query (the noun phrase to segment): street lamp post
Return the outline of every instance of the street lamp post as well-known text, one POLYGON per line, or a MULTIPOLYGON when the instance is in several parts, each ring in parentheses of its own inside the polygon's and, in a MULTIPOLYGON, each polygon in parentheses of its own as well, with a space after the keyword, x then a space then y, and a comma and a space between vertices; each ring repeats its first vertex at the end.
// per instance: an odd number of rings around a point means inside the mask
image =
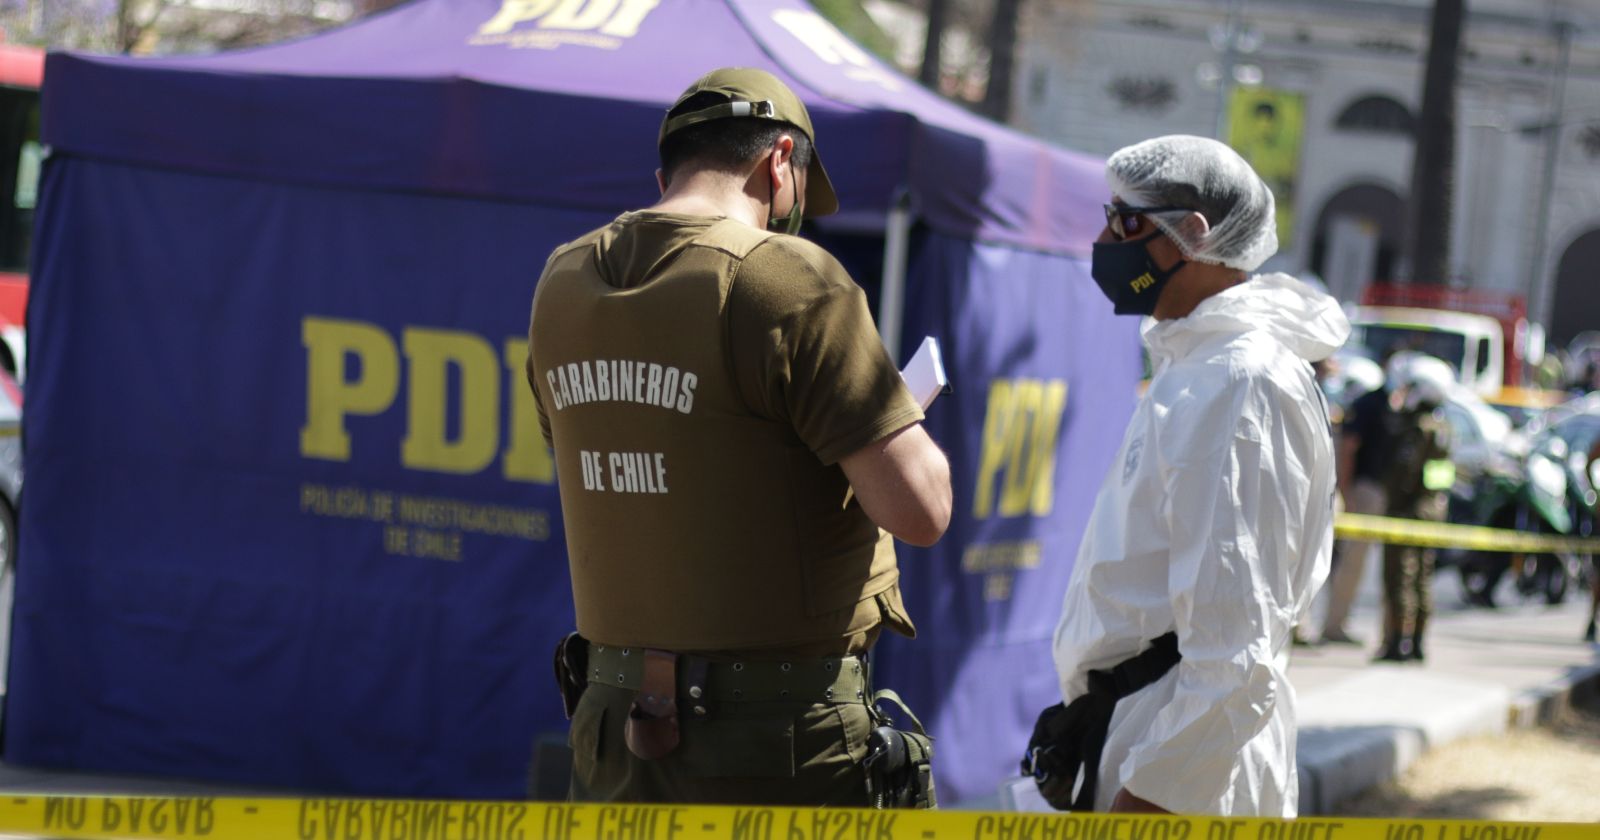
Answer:
POLYGON ((1229 100, 1233 85, 1240 30, 1239 15, 1242 0, 1228 0, 1226 17, 1220 33, 1213 31, 1213 46, 1222 52, 1217 83, 1217 104, 1215 113, 1214 136, 1218 141, 1227 142, 1229 100))

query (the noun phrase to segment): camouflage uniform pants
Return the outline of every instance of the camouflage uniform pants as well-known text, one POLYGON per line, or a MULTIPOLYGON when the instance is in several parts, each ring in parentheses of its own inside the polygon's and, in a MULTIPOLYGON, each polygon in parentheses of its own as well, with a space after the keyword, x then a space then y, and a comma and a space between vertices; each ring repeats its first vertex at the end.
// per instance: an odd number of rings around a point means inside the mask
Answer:
POLYGON ((1419 643, 1432 610, 1431 584, 1435 562, 1435 550, 1411 546, 1385 545, 1384 550, 1383 576, 1384 628, 1385 642, 1391 645, 1405 639, 1414 645, 1419 643))

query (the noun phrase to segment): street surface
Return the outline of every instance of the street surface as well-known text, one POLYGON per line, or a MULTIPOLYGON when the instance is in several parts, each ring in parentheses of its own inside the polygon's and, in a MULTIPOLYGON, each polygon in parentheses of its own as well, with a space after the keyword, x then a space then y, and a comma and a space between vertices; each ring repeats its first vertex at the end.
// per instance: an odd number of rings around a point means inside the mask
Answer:
MULTIPOLYGON (((1524 600, 1512 592, 1507 575, 1497 592, 1500 608, 1492 611, 1466 605, 1455 569, 1441 569, 1434 578, 1434 615, 1425 634, 1426 663, 1375 664, 1370 661, 1381 639, 1381 563, 1376 551, 1365 565, 1357 600, 1345 628, 1361 645, 1322 645, 1294 650, 1289 674, 1301 695, 1314 694, 1368 675, 1429 674, 1445 679, 1461 679, 1504 686, 1513 691, 1537 686, 1566 669, 1600 665, 1600 648, 1580 642, 1587 616, 1588 593, 1573 591, 1561 607, 1546 607, 1540 599, 1524 600)), ((1325 593, 1318 598, 1310 635, 1321 629, 1321 613, 1327 599, 1325 593)))
MULTIPOLYGON (((1376 782, 1396 778, 1430 750, 1467 739, 1501 737, 1515 720, 1525 727, 1537 718, 1540 704, 1563 686, 1600 675, 1600 647, 1580 641, 1587 614, 1588 593, 1571 593, 1564 605, 1549 608, 1539 601, 1523 601, 1503 584, 1498 597, 1503 607, 1492 611, 1466 606, 1455 569, 1441 570, 1434 579, 1435 616, 1427 631, 1426 663, 1371 663, 1380 635, 1380 566, 1375 553, 1364 569, 1362 586, 1346 631, 1364 641, 1362 645, 1330 645, 1295 649, 1289 671, 1299 696, 1302 813, 1340 813, 1345 804, 1376 782)), ((1470 797, 1458 800, 1437 791, 1429 796, 1443 808, 1435 816, 1473 817, 1470 797), (1451 802, 1462 802, 1462 812, 1450 813, 1451 802)), ((1469 791, 1475 782, 1463 776, 1457 788, 1469 791)), ((1430 775, 1448 785, 1449 775, 1430 775)), ((1311 628, 1320 630, 1320 615, 1311 628)))

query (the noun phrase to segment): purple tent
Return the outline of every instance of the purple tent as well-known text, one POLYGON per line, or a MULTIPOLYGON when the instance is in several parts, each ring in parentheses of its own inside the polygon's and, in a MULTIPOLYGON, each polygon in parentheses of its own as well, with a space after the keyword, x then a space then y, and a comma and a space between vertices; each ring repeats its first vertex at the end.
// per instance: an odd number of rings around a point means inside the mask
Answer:
POLYGON ((73 55, 53 57, 48 74, 58 98, 48 115, 58 149, 221 174, 365 188, 421 190, 605 211, 650 200, 654 130, 662 111, 695 76, 716 65, 759 66, 787 81, 813 110, 825 159, 841 171, 841 202, 849 215, 881 222, 899 188, 911 190, 919 217, 942 232, 1037 250, 1082 254, 1101 225, 1096 208, 1104 192, 1098 161, 1031 139, 963 111, 874 60, 803 3, 778 0, 592 0, 588 2, 428 2, 423 0, 324 36, 220 56, 134 60, 73 55))
POLYGON ((938 738, 940 782, 947 802, 989 794, 1014 765, 1037 708, 1057 700, 1047 647, 1079 534, 1132 402, 1139 361, 1132 322, 1114 320, 1086 273, 1105 190, 1097 163, 974 117, 884 67, 797 0, 420 0, 342 30, 288 44, 217 56, 141 60, 55 53, 46 64, 44 140, 51 147, 38 214, 27 411, 29 492, 24 518, 4 749, 13 763, 185 776, 358 794, 506 797, 520 794, 533 740, 563 727, 548 675, 548 647, 572 623, 557 497, 518 370, 532 285, 550 248, 654 197, 655 133, 664 109, 691 79, 718 65, 762 66, 786 80, 809 105, 843 211, 813 230, 880 299, 880 325, 893 348, 933 334, 943 342, 956 392, 934 407, 928 425, 953 458, 959 515, 941 547, 902 554, 907 598, 923 637, 882 647, 879 681, 904 693, 938 738))

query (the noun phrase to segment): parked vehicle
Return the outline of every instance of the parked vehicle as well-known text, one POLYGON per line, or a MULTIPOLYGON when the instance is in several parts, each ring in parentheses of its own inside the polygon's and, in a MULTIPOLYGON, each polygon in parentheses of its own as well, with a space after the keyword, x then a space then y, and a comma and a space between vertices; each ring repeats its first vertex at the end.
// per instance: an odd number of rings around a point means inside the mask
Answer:
MULTIPOLYGON (((1562 460, 1568 483, 1568 503, 1573 523, 1573 534, 1583 536, 1600 536, 1600 462, 1590 465, 1587 457, 1600 439, 1600 392, 1567 403, 1546 413, 1529 426, 1562 460)), ((1574 559, 1579 569, 1576 580, 1596 572, 1592 559, 1585 555, 1574 559)))
POLYGON ((1374 285, 1367 287, 1352 319, 1354 339, 1364 344, 1382 360, 1390 350, 1411 349, 1439 357, 1454 367, 1462 384, 1488 397, 1503 388, 1524 385, 1524 367, 1539 365, 1546 351, 1543 328, 1527 320, 1525 303, 1520 295, 1487 289, 1455 288, 1436 284, 1374 285))
POLYGON ((26 360, 25 316, 31 258, 31 235, 44 149, 40 141, 40 88, 43 76, 44 50, 20 45, 0 44, 0 369, 10 373, 17 382, 25 382, 26 360))
MULTIPOLYGON (((1600 395, 1592 395, 1556 407, 1531 421, 1523 431, 1529 437, 1525 457, 1515 470, 1499 462, 1454 512, 1456 520, 1538 533, 1592 536, 1597 533, 1597 477, 1588 470, 1587 454, 1600 436, 1600 395)), ((1561 603, 1574 587, 1583 588, 1594 571, 1590 556, 1569 552, 1525 554, 1457 552, 1457 562, 1469 602, 1493 606, 1495 586, 1506 572, 1513 572, 1514 589, 1524 597, 1538 597, 1551 604, 1561 603)))
POLYGON ((0 369, 0 696, 4 695, 10 643, 9 634, 18 546, 17 531, 18 511, 23 479, 20 435, 23 395, 15 380, 0 369))
MULTIPOLYGON (((1451 457, 1457 471, 1451 494, 1448 518, 1451 522, 1543 533, 1564 533, 1570 528, 1561 499, 1566 487, 1549 484, 1549 469, 1542 456, 1534 460, 1528 437, 1513 427, 1511 419, 1468 388, 1457 387, 1439 409, 1452 428, 1451 457)), ((1492 607, 1496 588, 1507 571, 1521 570, 1523 563, 1511 554, 1458 548, 1439 551, 1438 567, 1456 566, 1468 602, 1492 607)), ((1523 580, 1523 589, 1532 584, 1523 580)))
POLYGON ((1530 422, 1524 431, 1529 435, 1535 437, 1546 434, 1551 434, 1561 439, 1569 450, 1568 459, 1575 463, 1586 454, 1600 436, 1600 393, 1592 393, 1568 401, 1552 409, 1530 422))
POLYGON ((1571 395, 1563 391, 1513 386, 1507 386, 1485 400, 1490 406, 1506 415, 1511 421, 1515 429, 1524 427, 1541 414, 1567 401, 1571 395))
POLYGON ((1528 450, 1527 438, 1516 429, 1510 417, 1490 404, 1477 393, 1462 387, 1453 390, 1440 409, 1452 429, 1451 459, 1456 465, 1459 481, 1470 482, 1491 471, 1504 470, 1525 457, 1528 450))
MULTIPOLYGON (((1586 457, 1579 463, 1573 463, 1571 450, 1565 440, 1553 432, 1547 432, 1535 442, 1530 458, 1530 478, 1538 472, 1546 473, 1545 483, 1549 489, 1556 485, 1555 475, 1559 472, 1563 493, 1560 499, 1567 529, 1560 533, 1576 536, 1589 536, 1594 532, 1593 492, 1585 475, 1586 457)), ((1585 590, 1592 571, 1588 556, 1569 551, 1512 556, 1516 590, 1526 597, 1541 596, 1549 604, 1560 604, 1572 589, 1585 590)))
POLYGON ((1480 394, 1491 395, 1501 390, 1505 366, 1501 327, 1495 319, 1482 315, 1420 308, 1381 306, 1359 306, 1352 318, 1352 339, 1371 349, 1380 360, 1394 352, 1407 350, 1420 352, 1443 360, 1455 369, 1459 382, 1480 394))
MULTIPOLYGON (((1529 533, 1570 534, 1574 527, 1568 504, 1568 483, 1566 473, 1556 456, 1557 450, 1546 443, 1530 452, 1525 462, 1499 463, 1472 485, 1470 493, 1453 499, 1451 520, 1529 533)), ((1572 572, 1566 558, 1555 555, 1528 555, 1504 552, 1461 550, 1453 553, 1467 601, 1476 605, 1495 607, 1495 592, 1506 573, 1512 571, 1518 593, 1525 597, 1542 595, 1548 603, 1560 603, 1565 597, 1572 572)))

